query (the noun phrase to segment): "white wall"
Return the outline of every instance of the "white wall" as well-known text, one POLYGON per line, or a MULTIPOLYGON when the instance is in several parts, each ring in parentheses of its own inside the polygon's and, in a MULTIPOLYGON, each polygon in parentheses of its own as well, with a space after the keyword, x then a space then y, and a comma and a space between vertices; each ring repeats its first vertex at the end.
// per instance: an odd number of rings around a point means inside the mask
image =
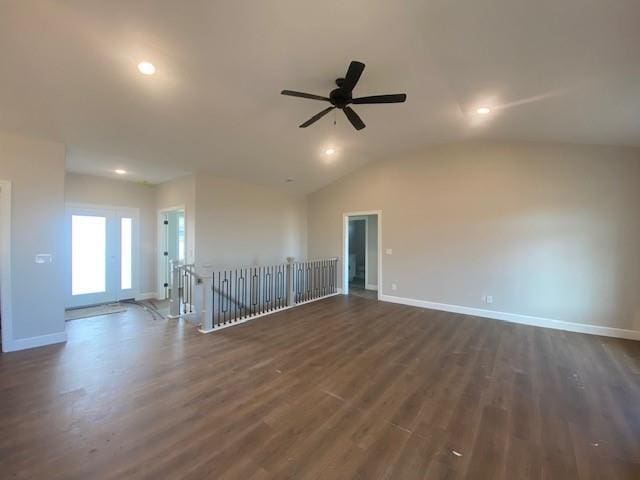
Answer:
POLYGON ((156 291, 156 234, 157 230, 156 197, 155 186, 122 180, 117 180, 94 176, 69 173, 66 175, 65 192, 65 201, 71 203, 82 203, 135 208, 139 209, 140 215, 139 237, 140 243, 139 278, 141 295, 156 291))
POLYGON ((406 157, 368 165, 309 196, 309 252, 312 257, 341 256, 342 214, 349 211, 382 210, 382 250, 383 294, 412 299, 606 327, 640 330, 640 216, 637 211, 640 200, 640 149, 608 147, 487 142, 437 146, 406 157), (493 295, 494 302, 490 305, 483 302, 484 295, 493 295), (393 248, 393 255, 384 255, 385 248, 393 248), (397 284, 397 290, 392 292, 391 283, 397 284))
POLYGON ((65 148, 63 144, 41 140, 0 132, 0 179, 12 182, 11 240, 12 330, 11 349, 21 349, 65 340, 64 303, 64 208, 65 148), (53 257, 53 263, 36 264, 33 257, 40 253, 50 253, 53 257))
POLYGON ((207 264, 215 267, 238 266, 258 264, 269 264, 286 261, 286 257, 304 258, 306 254, 306 213, 307 205, 305 196, 290 194, 278 189, 250 184, 199 173, 195 176, 196 194, 196 228, 195 239, 196 263, 200 266, 207 264))

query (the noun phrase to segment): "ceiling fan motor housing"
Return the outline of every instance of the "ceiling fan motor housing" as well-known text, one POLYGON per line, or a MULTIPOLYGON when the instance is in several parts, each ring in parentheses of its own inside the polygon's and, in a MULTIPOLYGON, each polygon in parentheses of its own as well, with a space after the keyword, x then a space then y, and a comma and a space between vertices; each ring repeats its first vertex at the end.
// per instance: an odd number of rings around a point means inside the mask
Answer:
MULTIPOLYGON (((331 104, 338 108, 343 108, 352 102, 352 97, 351 92, 347 92, 341 89, 342 88, 338 88, 331 91, 329 97, 331 104)), ((339 84, 338 80, 343 80, 339 78, 335 83, 339 84)))

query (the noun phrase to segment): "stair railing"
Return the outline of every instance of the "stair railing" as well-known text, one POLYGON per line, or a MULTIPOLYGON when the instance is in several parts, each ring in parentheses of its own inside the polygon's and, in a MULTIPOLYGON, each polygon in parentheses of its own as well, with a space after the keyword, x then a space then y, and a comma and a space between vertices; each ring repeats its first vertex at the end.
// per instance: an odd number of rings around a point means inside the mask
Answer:
POLYGON ((200 286, 202 282, 202 278, 197 274, 194 264, 187 264, 177 261, 171 261, 171 275, 169 289, 169 297, 170 301, 169 308, 169 318, 177 318, 197 315, 198 310, 197 306, 200 294, 200 286))
POLYGON ((287 262, 273 265, 242 267, 216 270, 204 275, 194 277, 197 285, 201 285, 202 296, 200 320, 200 332, 207 333, 251 320, 266 315, 338 294, 337 284, 338 266, 338 258, 332 258, 297 262, 289 256, 287 262))

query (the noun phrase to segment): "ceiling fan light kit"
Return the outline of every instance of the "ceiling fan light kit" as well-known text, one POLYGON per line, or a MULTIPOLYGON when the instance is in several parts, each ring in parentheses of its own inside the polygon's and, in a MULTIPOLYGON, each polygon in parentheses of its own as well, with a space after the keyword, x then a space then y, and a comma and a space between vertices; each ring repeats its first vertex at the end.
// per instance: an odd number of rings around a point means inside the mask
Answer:
POLYGON ((347 118, 356 130, 362 130, 366 126, 360 117, 349 105, 364 104, 401 103, 406 102, 406 93, 398 94, 379 95, 357 98, 352 97, 353 90, 358 82, 364 70, 365 66, 362 62, 352 61, 344 78, 340 78, 336 79, 337 88, 331 91, 328 97, 321 96, 307 93, 288 90, 283 90, 280 94, 309 99, 329 102, 331 106, 321 111, 299 126, 301 128, 306 128, 314 123, 331 111, 335 109, 342 109, 347 118))

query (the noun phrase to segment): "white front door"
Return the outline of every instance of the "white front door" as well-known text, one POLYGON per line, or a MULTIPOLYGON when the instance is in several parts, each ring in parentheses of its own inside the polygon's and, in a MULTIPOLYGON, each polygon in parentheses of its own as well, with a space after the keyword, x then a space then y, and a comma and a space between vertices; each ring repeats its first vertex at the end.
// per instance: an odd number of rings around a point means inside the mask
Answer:
POLYGON ((138 214, 137 210, 78 206, 67 206, 67 223, 70 234, 70 269, 67 308, 112 302, 135 297, 138 292, 137 283, 137 269, 138 245, 137 230, 138 214))

